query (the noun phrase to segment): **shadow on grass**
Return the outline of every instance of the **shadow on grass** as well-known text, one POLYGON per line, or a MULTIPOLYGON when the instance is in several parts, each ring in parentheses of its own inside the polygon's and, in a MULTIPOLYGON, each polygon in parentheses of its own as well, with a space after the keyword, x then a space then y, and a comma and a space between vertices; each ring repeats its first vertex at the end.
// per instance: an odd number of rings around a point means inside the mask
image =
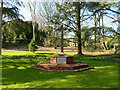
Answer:
POLYGON ((3 54, 2 59, 46 59, 46 55, 16 55, 12 56, 6 55, 4 55, 3 54))
POLYGON ((105 57, 116 58, 120 58, 120 55, 114 54, 109 54, 97 55, 90 55, 84 54, 84 56, 91 57, 105 57))
POLYGON ((96 61, 104 61, 113 62, 120 63, 120 62, 119 58, 114 58, 110 57, 110 54, 109 56, 103 55, 104 56, 98 55, 99 56, 86 55, 79 56, 75 55, 74 58, 75 60, 79 61, 83 60, 96 61))
MULTIPOLYGON (((97 87, 101 87, 101 88, 106 86, 107 87, 116 87, 117 85, 116 86, 117 81, 115 67, 113 66, 107 66, 95 67, 98 69, 92 69, 87 71, 79 72, 47 72, 36 69, 29 67, 32 65, 26 64, 28 65, 22 64, 24 65, 18 64, 16 65, 18 66, 10 67, 9 65, 9 68, 3 69, 3 85, 17 85, 17 83, 19 87, 23 87, 20 85, 27 83, 29 83, 28 87, 31 88, 42 88, 51 87, 53 88, 58 87, 65 88, 80 87, 84 88, 87 87, 92 87, 96 88, 97 87)), ((13 86, 12 88, 14 88, 13 86)))
POLYGON ((37 53, 35 54, 42 55, 47 55, 45 54, 50 55, 54 55, 56 53, 37 53))

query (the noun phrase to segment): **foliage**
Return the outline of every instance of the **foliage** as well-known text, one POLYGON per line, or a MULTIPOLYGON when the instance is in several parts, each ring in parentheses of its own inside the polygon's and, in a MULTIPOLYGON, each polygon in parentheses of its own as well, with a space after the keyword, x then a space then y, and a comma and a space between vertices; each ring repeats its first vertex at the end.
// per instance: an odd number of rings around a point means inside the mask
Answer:
MULTIPOLYGON (((2 27, 2 31, 3 37, 2 36, 3 40, 3 47, 7 47, 6 46, 7 43, 11 43, 11 44, 13 43, 17 45, 22 44, 20 43, 25 44, 23 43, 27 44, 30 43, 32 38, 33 38, 33 34, 32 23, 31 21, 24 21, 19 19, 15 19, 15 20, 8 21, 4 23, 2 27)), ((36 44, 42 46, 44 46, 44 43, 47 36, 47 32, 46 32, 42 30, 37 30, 35 31, 36 35, 35 36, 36 40, 36 44)))
POLYGON ((86 33, 85 30, 82 32, 85 32, 84 37, 82 39, 85 41, 82 43, 87 44, 86 50, 87 49, 92 49, 92 51, 103 51, 105 47, 107 51, 109 49, 111 48, 109 48, 110 44, 109 45, 108 47, 108 43, 112 41, 107 39, 111 38, 106 34, 112 33, 110 34, 113 34, 112 30, 114 30, 110 27, 100 26, 99 27, 95 27, 87 28, 87 29, 86 33), (96 36, 96 41, 94 40, 95 38, 95 34, 96 36), (96 34, 95 32, 96 30, 96 34), (106 44, 105 42, 106 40, 106 44))
POLYGON ((34 39, 32 39, 28 46, 29 47, 29 51, 34 52, 36 51, 37 47, 36 43, 34 39))
MULTIPOLYGON (((47 32, 42 30, 41 28, 40 30, 38 30, 35 32, 36 34, 35 38, 36 42, 37 45, 44 46, 45 42, 46 39, 48 34, 47 33, 47 32)), ((50 38, 50 37, 49 36, 49 38, 50 38)))
POLYGON ((30 41, 32 37, 32 27, 31 22, 24 22, 23 20, 17 19, 15 20, 13 20, 6 22, 5 23, 2 27, 3 41, 4 42, 9 41, 9 42, 11 41, 24 40, 22 39, 30 41))
POLYGON ((5 58, 10 59, 46 59, 46 56, 44 55, 24 55, 16 56, 18 55, 11 56, 7 55, 3 55, 2 58, 3 59, 7 59, 5 58))
POLYGON ((18 8, 16 7, 11 8, 5 7, 4 6, 2 13, 3 11, 3 19, 6 18, 11 19, 15 19, 19 17, 20 16, 18 10, 18 8))
POLYGON ((46 38, 46 43, 47 45, 45 46, 52 46, 56 47, 60 46, 60 32, 55 30, 51 30, 51 32, 49 32, 48 36, 47 34, 48 38, 46 38))
POLYGON ((3 20, 10 20, 17 19, 21 17, 21 18, 25 18, 23 16, 19 14, 19 8, 17 7, 22 6, 22 3, 20 1, 16 0, 15 0, 11 2, 11 0, 6 0, 8 1, 4 1, 3 4, 3 10, 2 8, 3 16, 3 20))

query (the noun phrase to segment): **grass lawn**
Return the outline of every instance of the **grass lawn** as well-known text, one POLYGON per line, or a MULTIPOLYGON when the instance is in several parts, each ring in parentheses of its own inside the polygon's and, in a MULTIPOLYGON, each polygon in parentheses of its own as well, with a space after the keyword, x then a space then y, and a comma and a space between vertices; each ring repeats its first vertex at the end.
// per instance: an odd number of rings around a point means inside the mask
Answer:
MULTIPOLYGON (((96 69, 92 69, 81 72, 47 72, 32 68, 30 67, 33 65, 41 61, 48 61, 50 56, 50 55, 54 55, 60 53, 58 52, 36 52, 36 54, 30 53, 32 52, 23 51, 19 52, 21 51, 9 52, 5 51, 2 54, 7 56, 3 56, 2 62, 2 76, 3 74, 2 81, 2 88, 118 88, 118 62, 117 64, 118 59, 116 58, 103 57, 97 56, 98 57, 88 56, 84 56, 78 57, 80 56, 75 56, 75 61, 82 61, 87 63, 94 67, 96 69), (46 57, 46 58, 44 57, 45 55, 46 57), (15 55, 17 56, 14 56, 15 55)), ((73 55, 76 53, 72 53, 68 52, 70 53, 65 53, 68 54, 73 55)))

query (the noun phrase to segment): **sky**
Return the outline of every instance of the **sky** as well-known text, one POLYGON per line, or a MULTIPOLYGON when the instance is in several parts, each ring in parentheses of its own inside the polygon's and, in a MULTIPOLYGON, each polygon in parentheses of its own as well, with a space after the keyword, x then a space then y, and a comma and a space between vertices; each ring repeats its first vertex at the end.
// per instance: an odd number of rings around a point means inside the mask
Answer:
POLYGON ((31 15, 29 11, 29 10, 26 9, 21 7, 22 8, 18 8, 20 9, 19 13, 24 16, 25 19, 23 20, 27 21, 31 20, 31 15))

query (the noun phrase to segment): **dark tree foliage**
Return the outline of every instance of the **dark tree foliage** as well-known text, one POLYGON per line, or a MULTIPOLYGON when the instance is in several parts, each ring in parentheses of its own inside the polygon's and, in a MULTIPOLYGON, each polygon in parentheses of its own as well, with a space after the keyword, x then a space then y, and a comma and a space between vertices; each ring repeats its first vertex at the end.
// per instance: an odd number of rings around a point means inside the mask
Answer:
POLYGON ((29 42, 32 38, 32 26, 31 22, 25 22, 19 19, 15 19, 17 20, 12 20, 4 23, 4 25, 2 27, 3 41, 4 42, 8 41, 8 42, 12 41, 23 40, 23 39, 29 42))

